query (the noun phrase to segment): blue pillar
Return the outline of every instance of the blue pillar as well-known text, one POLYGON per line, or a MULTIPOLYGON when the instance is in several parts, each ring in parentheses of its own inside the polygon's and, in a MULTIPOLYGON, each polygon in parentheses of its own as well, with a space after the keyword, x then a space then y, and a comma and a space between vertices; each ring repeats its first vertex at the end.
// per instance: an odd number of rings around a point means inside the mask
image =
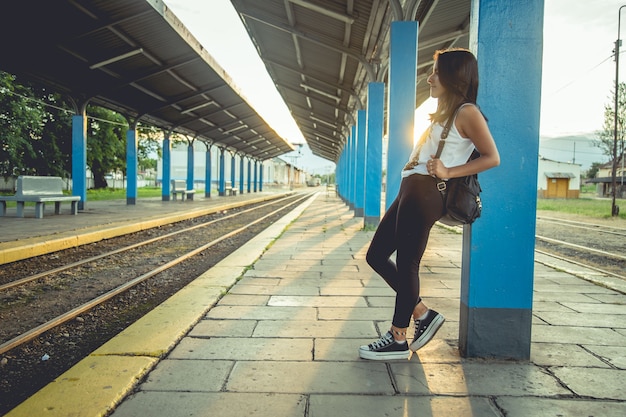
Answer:
POLYGON ((387 181, 385 207, 389 207, 396 197, 400 187, 401 179, 401 170, 412 151, 414 136, 414 118, 416 97, 418 21, 393 21, 391 25, 389 84, 389 130, 388 134, 389 138, 387 161, 387 181))
POLYGON ((262 192, 263 190, 263 174, 264 166, 263 162, 260 162, 259 171, 259 192, 262 192))
POLYGON ((82 197, 78 204, 79 210, 84 210, 87 198, 86 171, 87 161, 86 157, 87 141, 87 129, 85 112, 83 108, 83 113, 72 116, 72 194, 82 197))
POLYGON ((171 192, 171 183, 170 185, 171 177, 171 143, 169 135, 169 132, 166 132, 163 141, 163 146, 162 153, 163 151, 162 168, 162 201, 169 201, 171 192))
POLYGON ((257 190, 257 182, 258 178, 257 173, 257 162, 255 159, 254 164, 254 183, 253 190, 256 194, 257 190))
POLYGON ((247 193, 249 193, 251 192, 252 180, 252 175, 251 177, 252 172, 252 168, 251 159, 248 159, 247 170, 247 193))
POLYGON ((352 125, 350 130, 351 132, 350 136, 351 140, 350 151, 349 155, 350 171, 349 195, 350 209, 353 210, 355 209, 356 195, 356 188, 357 164, 357 160, 358 138, 356 134, 356 126, 352 125))
POLYGON ((206 162, 205 165, 205 198, 211 198, 212 174, 212 165, 211 150, 211 146, 207 146, 207 149, 205 157, 206 162))
POLYGON ((126 169, 127 187, 126 191, 127 201, 127 205, 135 205, 137 197, 137 176, 138 170, 137 147, 137 137, 135 129, 128 129, 126 137, 126 169))
POLYGON ((244 190, 244 159, 243 155, 240 155, 240 173, 239 178, 240 176, 239 189, 239 193, 240 195, 243 194, 244 190))
POLYGON ((368 86, 367 108, 366 155, 366 160, 364 188, 365 189, 364 222, 364 227, 375 227, 379 224, 381 211, 382 157, 382 148, 384 113, 384 83, 378 82, 371 82, 368 86))
MULTIPOLYGON (((187 177, 186 182, 188 190, 194 189, 194 152, 193 141, 188 145, 187 154, 187 177)), ((193 200, 193 194, 188 194, 187 197, 188 200, 193 200)))
POLYGON ((219 163, 219 177, 218 182, 219 180, 218 189, 218 195, 221 196, 225 196, 225 158, 224 154, 225 150, 224 148, 220 148, 219 163))
POLYGON ((338 194, 345 203, 346 200, 346 176, 347 178, 346 169, 346 164, 347 142, 343 149, 339 160, 338 167, 336 175, 337 189, 338 194))
POLYGON ((459 346, 463 356, 525 360, 530 358, 537 182, 542 62, 544 1, 503 2, 498 0, 473 0, 470 22, 470 46, 478 58, 480 78, 479 105, 489 119, 490 128, 498 146, 502 165, 479 175, 484 205, 481 218, 470 227, 465 227, 463 239, 463 252, 459 346))
POLYGON ((231 156, 230 175, 231 173, 231 188, 235 188, 236 184, 236 166, 235 153, 232 153, 231 156))
POLYGON ((355 165, 356 169, 355 184, 355 217, 364 217, 365 187, 365 169, 366 147, 366 110, 357 110, 357 123, 355 129, 357 140, 356 158, 355 165))

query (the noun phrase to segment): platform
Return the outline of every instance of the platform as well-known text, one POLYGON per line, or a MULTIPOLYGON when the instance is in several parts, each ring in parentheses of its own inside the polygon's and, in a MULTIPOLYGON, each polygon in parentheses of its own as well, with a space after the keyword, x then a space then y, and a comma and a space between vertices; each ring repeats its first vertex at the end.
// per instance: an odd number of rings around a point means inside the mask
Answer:
POLYGON ((461 359, 458 350, 458 330, 461 254, 461 235, 435 226, 421 269, 422 294, 426 303, 446 316, 446 323, 432 341, 409 360, 378 362, 358 359, 358 346, 372 341, 388 329, 393 311, 394 294, 363 260, 373 232, 362 230, 362 222, 336 197, 320 193, 226 259, 16 408, 6 416, 104 416, 112 410, 113 417, 147 416, 158 417, 249 415, 260 417, 465 416, 489 417, 566 416, 626 416, 626 392, 623 388, 626 375, 626 295, 578 277, 590 272, 571 265, 549 266, 551 260, 536 256, 531 359, 528 363, 461 359))

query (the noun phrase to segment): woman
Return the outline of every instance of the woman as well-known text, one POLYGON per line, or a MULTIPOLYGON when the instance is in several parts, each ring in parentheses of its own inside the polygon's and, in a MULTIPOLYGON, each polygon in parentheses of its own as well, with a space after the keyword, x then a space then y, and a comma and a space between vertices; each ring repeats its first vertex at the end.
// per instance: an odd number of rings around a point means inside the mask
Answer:
POLYGON ((420 298, 419 266, 428 241, 429 233, 435 222, 443 216, 445 210, 441 194, 436 185, 440 180, 471 175, 499 165, 500 160, 498 151, 485 119, 476 104, 478 87, 478 67, 474 55, 466 49, 449 49, 435 52, 433 71, 428 78, 431 97, 438 99, 436 111, 430 115, 431 125, 419 140, 402 172, 402 181, 398 195, 385 214, 372 240, 366 258, 368 263, 396 292, 395 308, 391 329, 377 341, 359 348, 360 358, 373 360, 406 359, 411 351, 416 351, 431 340, 445 320, 441 314, 426 307, 420 298), (454 119, 440 158, 434 159, 443 128, 450 117, 454 119), (405 337, 412 316, 416 331, 410 346, 405 337), (468 160, 474 148, 480 153, 479 158, 468 160), (395 250, 396 256, 395 264, 390 258, 395 250))

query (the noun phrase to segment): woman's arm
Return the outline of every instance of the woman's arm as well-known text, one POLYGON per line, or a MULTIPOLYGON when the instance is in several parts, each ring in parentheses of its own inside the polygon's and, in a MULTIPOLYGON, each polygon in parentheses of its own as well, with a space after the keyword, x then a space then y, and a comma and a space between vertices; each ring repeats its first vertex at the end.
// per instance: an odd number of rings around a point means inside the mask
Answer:
POLYGON ((450 178, 461 177, 478 173, 500 165, 500 157, 494 140, 489 129, 486 121, 482 114, 477 107, 473 106, 464 106, 458 113, 455 123, 457 129, 462 136, 470 139, 480 154, 479 158, 472 160, 465 164, 456 167, 446 168, 439 160, 433 161, 433 166, 434 174, 440 178, 450 178))

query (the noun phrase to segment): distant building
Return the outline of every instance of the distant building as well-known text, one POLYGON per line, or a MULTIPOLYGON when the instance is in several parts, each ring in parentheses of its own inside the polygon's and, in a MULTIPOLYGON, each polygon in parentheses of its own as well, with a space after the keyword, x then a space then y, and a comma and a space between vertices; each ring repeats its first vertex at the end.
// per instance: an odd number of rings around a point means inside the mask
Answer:
MULTIPOLYGON (((612 196, 612 183, 613 161, 610 161, 599 168, 595 178, 588 179, 585 183, 591 183, 596 184, 596 191, 598 196, 603 197, 608 197, 612 196)), ((617 189, 616 198, 626 198, 626 176, 624 164, 624 154, 622 157, 618 159, 616 173, 616 191, 617 189)))
POLYGON ((538 167, 538 198, 579 198, 580 192, 580 176, 581 166, 577 164, 555 161, 540 157, 538 167))

